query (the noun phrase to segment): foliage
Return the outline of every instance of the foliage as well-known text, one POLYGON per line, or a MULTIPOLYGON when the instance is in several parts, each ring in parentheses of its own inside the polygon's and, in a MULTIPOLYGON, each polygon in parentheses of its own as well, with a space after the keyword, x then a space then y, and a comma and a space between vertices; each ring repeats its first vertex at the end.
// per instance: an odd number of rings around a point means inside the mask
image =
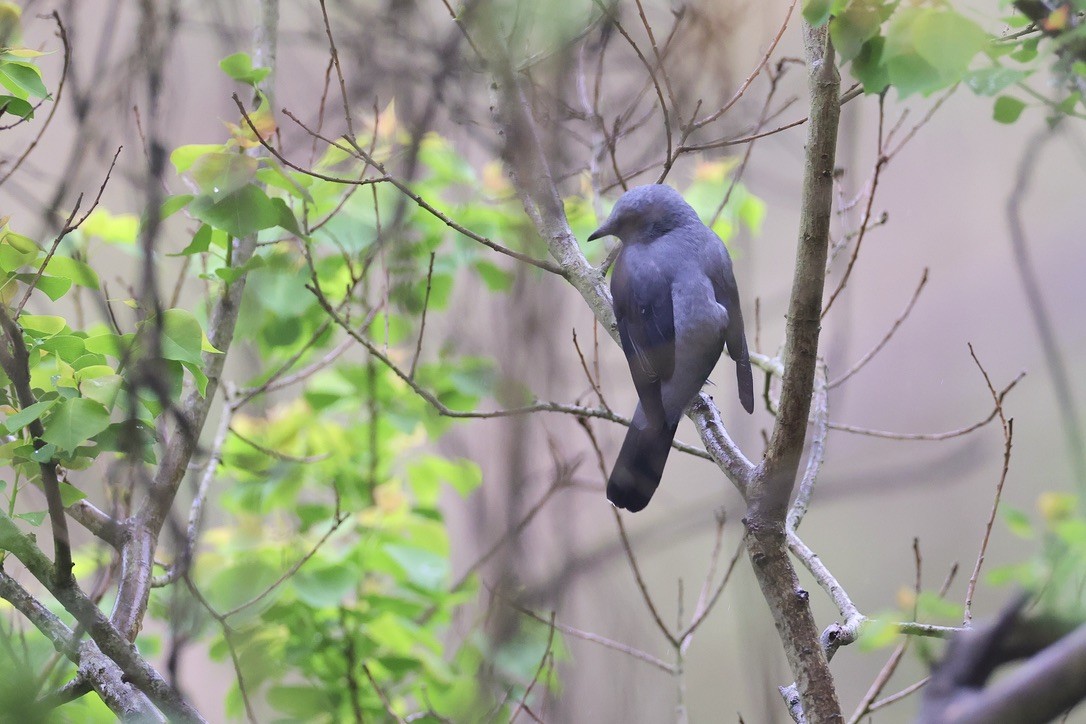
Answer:
POLYGON ((992 116, 999 123, 1014 123, 1028 105, 1045 107, 1053 120, 1063 115, 1079 115, 1084 111, 1082 89, 1086 74, 1086 64, 1080 56, 1082 31, 1077 22, 1081 4, 1062 5, 1033 21, 1007 1, 1008 14, 999 19, 1005 29, 997 34, 984 29, 995 24, 988 17, 979 23, 943 0, 904 3, 899 0, 804 0, 803 16, 814 25, 829 24, 829 32, 842 63, 846 64, 866 94, 883 93, 892 86, 902 98, 915 94, 929 95, 963 83, 979 96, 995 97, 992 116), (1027 82, 1052 65, 1066 89, 1054 99, 1037 90, 1027 82))
MULTIPOLYGON (((400 198, 393 188, 324 180, 285 167, 270 156, 247 154, 276 129, 263 96, 256 110, 229 127, 226 142, 181 146, 169 156, 175 171, 192 191, 165 197, 158 221, 174 220, 164 251, 185 260, 189 281, 205 283, 204 303, 166 309, 155 317, 134 298, 111 299, 135 310, 132 326, 78 325, 67 311, 77 288, 99 291, 99 278, 90 262, 99 243, 134 251, 148 220, 96 207, 83 225, 54 249, 3 225, 0 246, 4 301, 15 306, 27 294, 30 306, 56 313, 19 315, 36 403, 22 410, 5 376, 1 393, 8 437, 0 452, 15 478, 0 482, 7 512, 33 530, 48 516, 20 494, 28 485, 41 486, 41 462, 54 462, 71 471, 111 465, 136 449, 148 464, 161 455, 149 432, 180 402, 186 378, 201 395, 211 394, 200 355, 217 353, 204 331, 208 299, 245 276, 247 285, 235 342, 247 346, 261 361, 245 386, 261 402, 236 408, 215 477, 222 517, 203 537, 191 576, 198 598, 178 584, 155 590, 150 613, 188 629, 186 636, 212 640, 212 657, 235 662, 248 690, 286 717, 340 721, 359 709, 367 720, 386 715, 379 690, 401 717, 418 710, 459 720, 487 701, 476 673, 487 655, 506 662, 497 679, 519 692, 531 681, 549 638, 547 628, 533 624, 501 654, 476 634, 458 642, 450 627, 455 611, 478 594, 474 578, 452 587, 449 537, 438 501, 446 488, 466 497, 482 482, 478 465, 427 452, 451 424, 390 368, 375 359, 333 353, 344 337, 319 300, 316 289, 348 319, 371 318, 366 333, 401 363, 414 347, 421 313, 446 310, 465 271, 498 293, 510 289, 513 274, 432 215, 410 204, 396 246, 384 245, 382 223, 389 224, 400 198), (297 396, 262 397, 265 383, 324 358, 335 362, 302 380, 297 396), (257 233, 261 250, 241 267, 231 263, 235 238, 257 233), (142 386, 131 372, 153 356, 164 386, 142 386), (367 274, 378 259, 389 275, 387 303, 367 274), (37 419, 44 427, 40 445, 27 427, 37 419), (224 617, 229 629, 219 626, 207 607, 224 617)), ((492 176, 487 198, 459 193, 479 182, 478 174, 443 138, 430 134, 420 144, 420 162, 427 171, 415 188, 442 210, 483 234, 530 243, 521 215, 492 176)), ((492 388, 494 375, 487 360, 444 348, 417 365, 413 379, 451 410, 472 410, 492 388)), ((403 139, 391 108, 370 123, 373 156, 386 159, 403 139)), ((355 179, 366 169, 333 146, 313 167, 330 178, 355 179)), ((222 69, 240 83, 257 84, 264 76, 243 53, 224 59, 222 69)), ((27 633, 28 650, 18 671, 38 671, 46 638, 27 633)), ((77 552, 77 575, 86 580, 100 564, 88 551, 77 552)), ((232 718, 244 713, 240 690, 235 688, 225 707, 232 718)), ((85 493, 64 482, 64 504, 76 503, 85 493)), ((53 686, 73 672, 63 661, 53 668, 53 686)), ((143 634, 136 642, 143 649, 158 648, 157 638, 143 634)), ((101 704, 78 704, 81 718, 101 709, 101 704)))
POLYGON ((1013 508, 1004 508, 1003 517, 1009 531, 1023 540, 1036 542, 1037 550, 1031 559, 993 569, 987 579, 994 585, 1015 585, 1034 594, 1042 611, 1064 620, 1079 621, 1086 618, 1086 610, 1082 593, 1086 584, 1086 516, 1082 510, 1077 496, 1068 493, 1046 492, 1038 496, 1036 507, 1039 519, 1037 523, 1024 511, 1013 508))

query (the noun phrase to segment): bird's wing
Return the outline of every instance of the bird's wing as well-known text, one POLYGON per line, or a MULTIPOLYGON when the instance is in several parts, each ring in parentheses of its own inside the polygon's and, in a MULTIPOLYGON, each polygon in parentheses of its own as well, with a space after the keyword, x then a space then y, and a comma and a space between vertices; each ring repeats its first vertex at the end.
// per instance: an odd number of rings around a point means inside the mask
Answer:
POLYGON ((727 309, 729 320, 725 335, 725 343, 730 357, 735 361, 739 396, 741 404, 748 413, 752 413, 754 408, 753 378, 740 303, 738 289, 733 273, 731 261, 723 242, 710 229, 705 230, 713 236, 712 240, 718 253, 713 255, 714 259, 707 270, 713 285, 716 301, 727 309))
POLYGON ((662 425, 665 419, 661 394, 661 381, 672 377, 675 361, 675 335, 671 288, 670 282, 651 259, 641 258, 630 264, 620 257, 612 278, 612 293, 618 329, 633 380, 647 417, 655 425, 662 425))

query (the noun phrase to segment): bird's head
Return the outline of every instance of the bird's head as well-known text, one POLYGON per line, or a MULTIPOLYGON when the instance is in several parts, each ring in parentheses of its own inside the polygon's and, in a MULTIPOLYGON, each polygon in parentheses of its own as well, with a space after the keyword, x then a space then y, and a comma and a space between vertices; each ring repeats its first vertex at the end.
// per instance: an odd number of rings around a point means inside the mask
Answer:
POLYGON ((675 189, 665 184, 652 184, 631 188, 618 200, 607 220, 588 237, 589 241, 609 235, 616 236, 625 243, 650 242, 675 228, 700 221, 696 213, 675 189))

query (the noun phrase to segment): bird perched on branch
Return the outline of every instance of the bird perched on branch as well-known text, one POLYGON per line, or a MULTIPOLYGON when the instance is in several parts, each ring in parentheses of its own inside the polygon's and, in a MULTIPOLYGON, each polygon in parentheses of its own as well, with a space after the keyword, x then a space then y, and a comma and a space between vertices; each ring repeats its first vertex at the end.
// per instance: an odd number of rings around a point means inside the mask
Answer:
POLYGON ((623 244, 614 266, 611 284, 614 311, 623 348, 640 401, 607 485, 607 497, 615 506, 635 512, 645 508, 658 486, 679 420, 713 370, 725 346, 736 365, 740 401, 748 413, 754 412, 753 382, 738 292, 729 255, 721 239, 703 224, 694 210, 676 190, 664 184, 633 187, 620 198, 605 223, 588 237, 589 241, 608 235, 617 236, 623 244))

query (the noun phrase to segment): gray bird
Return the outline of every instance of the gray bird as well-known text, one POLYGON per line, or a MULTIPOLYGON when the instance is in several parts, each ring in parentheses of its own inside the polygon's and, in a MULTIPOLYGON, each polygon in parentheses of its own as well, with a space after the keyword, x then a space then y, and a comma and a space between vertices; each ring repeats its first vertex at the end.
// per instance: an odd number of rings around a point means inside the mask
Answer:
POLYGON ((748 413, 754 412, 753 382, 738 293, 729 254, 720 238, 701 222, 697 214, 674 188, 656 183, 630 189, 618 201, 606 222, 588 237, 589 241, 608 235, 617 236, 623 244, 614 266, 611 284, 614 311, 623 348, 640 401, 607 485, 607 497, 615 506, 637 512, 647 505, 659 484, 681 414, 702 388, 725 347, 736 365, 740 401, 748 413))

